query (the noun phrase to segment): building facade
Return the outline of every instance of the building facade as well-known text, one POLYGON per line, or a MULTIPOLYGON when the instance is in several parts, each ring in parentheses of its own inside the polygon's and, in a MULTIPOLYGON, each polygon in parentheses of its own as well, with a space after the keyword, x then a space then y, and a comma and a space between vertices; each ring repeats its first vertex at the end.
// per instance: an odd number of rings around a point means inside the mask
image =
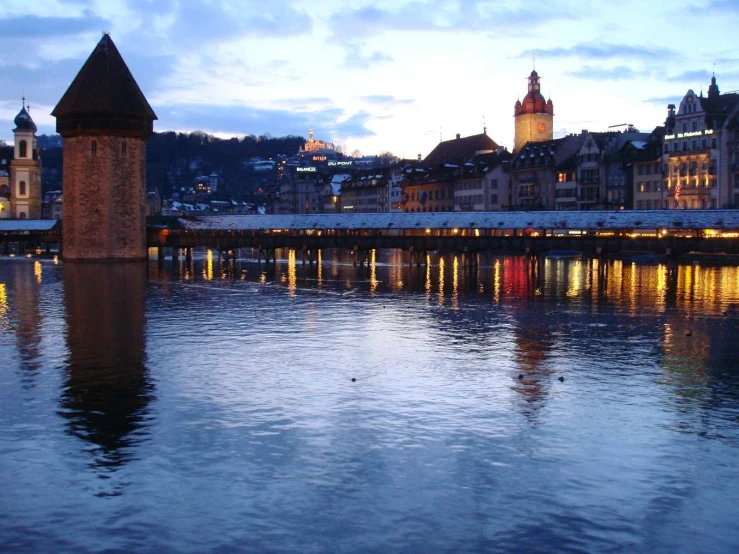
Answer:
POLYGON ((695 94, 693 90, 688 90, 678 106, 669 104, 664 141, 664 184, 665 194, 663 207, 669 209, 706 209, 725 208, 734 204, 734 200, 739 200, 739 187, 734 187, 732 157, 736 149, 736 140, 733 130, 739 98, 739 93, 721 94, 715 76, 713 76, 706 96, 695 94))

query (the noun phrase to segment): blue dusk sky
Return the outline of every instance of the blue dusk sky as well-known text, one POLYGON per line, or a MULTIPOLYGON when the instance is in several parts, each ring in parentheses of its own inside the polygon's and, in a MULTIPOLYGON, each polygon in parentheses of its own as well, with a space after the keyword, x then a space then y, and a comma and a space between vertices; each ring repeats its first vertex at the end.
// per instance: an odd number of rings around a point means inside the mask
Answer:
POLYGON ((513 104, 524 96, 534 54, 544 93, 554 104, 554 136, 630 123, 647 132, 665 121, 667 103, 678 101, 688 89, 706 90, 714 68, 721 91, 739 90, 739 0, 675 0, 664 2, 583 0, 548 2, 525 0, 407 0, 345 2, 334 0, 221 0, 4 0, 0 26, 0 138, 12 141, 12 122, 25 92, 40 133, 54 132, 54 119, 49 115, 104 31, 109 32, 159 118, 155 130, 201 130, 221 136, 259 134, 306 136, 312 126, 317 137, 369 155, 387 150, 404 157, 425 156, 439 140, 479 133, 485 120, 489 134, 498 144, 513 147, 513 104))

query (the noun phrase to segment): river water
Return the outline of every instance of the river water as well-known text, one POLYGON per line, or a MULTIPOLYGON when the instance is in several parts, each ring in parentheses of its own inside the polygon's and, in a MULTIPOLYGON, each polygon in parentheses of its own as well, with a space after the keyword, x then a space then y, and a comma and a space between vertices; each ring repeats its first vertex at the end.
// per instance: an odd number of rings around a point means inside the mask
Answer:
POLYGON ((468 271, 461 257, 431 255, 426 266, 410 267, 400 252, 372 253, 369 267, 357 267, 336 253, 326 252, 318 265, 303 265, 300 253, 283 252, 274 268, 241 258, 233 268, 222 267, 214 253, 202 252, 192 264, 57 264, 50 260, 0 257, 0 552, 359 552, 738 552, 739 543, 739 268, 650 265, 582 260, 547 260, 537 268, 521 257, 482 258, 477 273, 468 271))

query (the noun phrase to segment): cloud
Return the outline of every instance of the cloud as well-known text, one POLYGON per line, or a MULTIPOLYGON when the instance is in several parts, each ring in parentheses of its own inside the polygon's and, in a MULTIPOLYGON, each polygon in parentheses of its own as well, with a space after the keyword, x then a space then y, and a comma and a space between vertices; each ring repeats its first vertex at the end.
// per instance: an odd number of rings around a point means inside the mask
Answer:
POLYGON ((205 0, 182 0, 178 2, 171 0, 128 0, 127 6, 134 16, 141 19, 141 30, 139 34, 144 38, 151 31, 146 21, 154 14, 162 21, 170 22, 155 36, 159 40, 181 44, 186 43, 190 45, 197 44, 218 43, 248 37, 275 38, 300 35, 310 33, 313 27, 313 20, 307 12, 293 7, 288 0, 272 0, 260 2, 215 1, 205 0))
POLYGON ((34 15, 29 15, 0 19, 0 37, 4 40, 21 38, 25 41, 30 39, 45 38, 52 36, 64 36, 75 35, 90 32, 97 32, 101 33, 105 30, 110 28, 110 22, 86 10, 84 17, 42 17, 34 15))
POLYGON ((568 58, 572 57, 595 60, 624 59, 631 59, 651 61, 657 58, 662 59, 676 57, 676 52, 670 49, 633 45, 603 43, 599 44, 584 43, 575 45, 565 48, 561 47, 538 50, 527 50, 518 55, 516 59, 528 59, 534 55, 546 58, 568 58))
POLYGON ((169 129, 201 130, 211 133, 238 135, 260 135, 268 133, 275 136, 294 135, 304 134, 308 128, 314 128, 319 135, 329 134, 333 137, 345 139, 374 136, 376 134, 365 126, 373 116, 364 111, 353 114, 346 119, 343 109, 331 108, 306 112, 298 112, 294 110, 264 109, 241 105, 221 106, 198 104, 177 104, 157 108, 157 114, 160 119, 156 126, 158 131, 169 129))
POLYGON ((641 78, 648 76, 650 72, 644 71, 638 71, 625 66, 619 66, 612 68, 606 68, 589 66, 585 66, 578 70, 566 72, 567 75, 582 79, 599 80, 623 80, 641 78))
MULTIPOLYGON (((18 100, 24 90, 32 103, 53 107, 60 99, 71 83, 86 59, 67 58, 61 60, 36 62, 32 65, 24 65, 16 63, 9 65, 0 65, 0 100, 18 100)), ((167 80, 175 61, 174 56, 159 55, 143 56, 139 54, 123 54, 124 58, 139 86, 147 97, 151 97, 154 91, 167 80)))
POLYGON ((703 70, 687 70, 679 74, 671 76, 668 76, 666 80, 670 82, 678 82, 682 83, 685 82, 692 83, 697 82, 704 83, 709 83, 712 75, 711 71, 703 70))
POLYGON ((360 97, 360 99, 366 102, 371 104, 384 106, 391 107, 401 105, 413 104, 415 100, 409 99, 399 99, 393 96, 389 95, 368 95, 360 97))
POLYGON ((393 61, 392 57, 379 51, 375 51, 371 53, 363 53, 364 44, 358 43, 348 43, 344 45, 345 51, 343 66, 350 69, 367 69, 372 66, 378 64, 393 61))
POLYGON ((668 106, 666 105, 670 104, 678 104, 681 100, 683 96, 665 96, 663 97, 655 97, 646 99, 642 102, 652 104, 668 106))
POLYGON ((379 7, 375 5, 340 10, 330 16, 329 23, 334 35, 334 39, 340 41, 362 39, 389 31, 465 31, 509 33, 518 33, 520 25, 526 25, 529 30, 533 26, 556 20, 575 18, 575 12, 561 2, 555 6, 535 5, 512 8, 504 8, 495 3, 484 0, 413 0, 397 6, 392 9, 379 7))

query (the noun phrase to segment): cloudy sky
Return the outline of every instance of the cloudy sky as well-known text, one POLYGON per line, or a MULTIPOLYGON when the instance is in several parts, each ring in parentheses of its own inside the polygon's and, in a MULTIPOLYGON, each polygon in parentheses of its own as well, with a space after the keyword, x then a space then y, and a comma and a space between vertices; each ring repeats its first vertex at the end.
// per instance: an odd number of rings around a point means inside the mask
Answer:
POLYGON ((667 103, 676 101, 689 89, 707 88, 714 67, 722 91, 739 90, 739 0, 673 0, 667 2, 581 0, 548 2, 528 0, 354 0, 259 0, 4 0, 0 24, 0 138, 12 140, 12 122, 25 92, 40 133, 53 131, 54 121, 49 114, 105 30, 109 32, 158 116, 155 130, 202 130, 222 136, 261 134, 306 136, 310 126, 319 138, 370 154, 386 150, 405 157, 425 156, 439 140, 482 132, 484 119, 490 136, 502 145, 513 147, 513 103, 524 95, 534 53, 544 95, 554 100, 556 136, 585 129, 601 131, 614 124, 631 123, 644 131, 664 122, 667 103))

